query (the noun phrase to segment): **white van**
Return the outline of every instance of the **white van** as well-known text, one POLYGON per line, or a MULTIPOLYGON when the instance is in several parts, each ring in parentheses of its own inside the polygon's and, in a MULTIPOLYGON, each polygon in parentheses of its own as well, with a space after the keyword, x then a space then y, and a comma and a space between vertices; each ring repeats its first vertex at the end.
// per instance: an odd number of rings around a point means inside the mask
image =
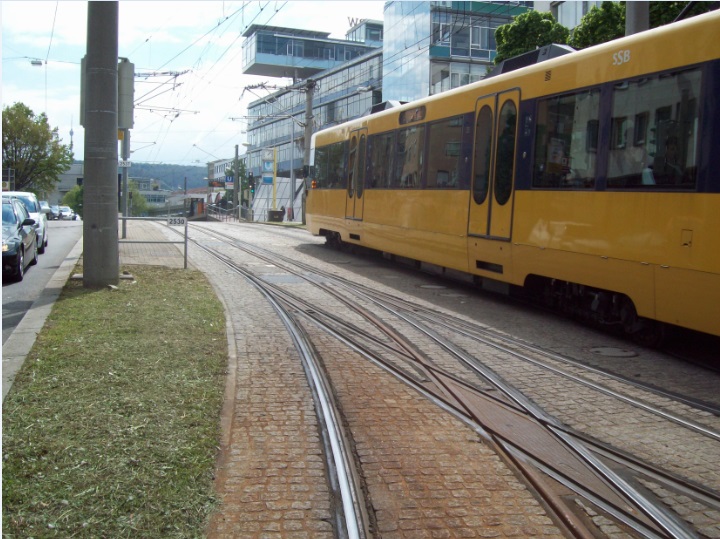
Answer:
POLYGON ((35 194, 30 192, 10 191, 3 191, 2 195, 8 197, 12 197, 21 201, 26 208, 31 219, 35 220, 35 228, 37 237, 38 253, 43 254, 48 244, 48 234, 47 215, 50 211, 49 208, 41 208, 38 200, 35 194))

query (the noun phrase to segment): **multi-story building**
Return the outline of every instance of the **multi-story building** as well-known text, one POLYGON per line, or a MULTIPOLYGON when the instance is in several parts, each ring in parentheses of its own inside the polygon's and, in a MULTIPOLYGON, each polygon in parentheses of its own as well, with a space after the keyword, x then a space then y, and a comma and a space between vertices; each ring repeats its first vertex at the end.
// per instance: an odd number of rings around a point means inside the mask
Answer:
POLYGON ((550 12, 558 23, 569 29, 573 29, 579 25, 583 16, 587 14, 592 7, 600 7, 602 0, 577 0, 569 1, 545 0, 535 1, 535 10, 542 12, 550 12))
POLYGON ((383 100, 409 101, 468 84, 482 79, 492 66, 496 55, 495 30, 500 26, 511 22, 514 17, 529 10, 533 2, 472 2, 438 1, 430 2, 408 1, 387 2, 384 13, 383 80, 383 100))
MULTIPOLYGON (((533 2, 506 2, 392 1, 385 4, 384 21, 363 20, 348 30, 345 40, 331 39, 327 33, 268 26, 253 25, 244 33, 243 56, 243 73, 293 79, 293 85, 269 93, 264 89, 256 88, 262 95, 248 106, 248 141, 245 158, 248 171, 260 178, 264 150, 274 148, 276 152, 276 176, 290 179, 287 185, 294 185, 304 162, 307 91, 312 86, 312 132, 364 115, 382 103, 411 101, 479 80, 491 69, 496 54, 495 29, 530 9, 533 2)), ((293 194, 289 192, 285 196, 292 200, 293 194)))
POLYGON ((328 33, 254 25, 245 32, 246 40, 243 45, 243 73, 292 78, 295 84, 257 99, 248 106, 248 149, 246 155, 247 170, 260 178, 262 149, 277 148, 277 176, 298 177, 303 164, 308 84, 308 78, 314 81, 312 92, 312 131, 362 115, 381 99, 382 47, 383 24, 379 21, 366 20, 354 25, 346 34, 347 40, 330 39, 328 33))
POLYGON ((63 173, 59 175, 58 180, 59 180, 52 193, 46 195, 49 204, 54 205, 61 204, 64 196, 76 186, 83 185, 84 165, 82 162, 75 162, 63 173))

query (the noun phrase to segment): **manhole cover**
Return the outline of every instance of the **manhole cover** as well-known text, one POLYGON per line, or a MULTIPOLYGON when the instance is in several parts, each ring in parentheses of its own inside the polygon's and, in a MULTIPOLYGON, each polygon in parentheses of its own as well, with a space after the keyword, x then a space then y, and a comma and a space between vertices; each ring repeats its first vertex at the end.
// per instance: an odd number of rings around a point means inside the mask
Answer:
POLYGON ((631 357, 635 357, 638 355, 636 352, 629 350, 625 350, 620 348, 610 347, 596 347, 589 350, 592 353, 603 356, 607 357, 626 358, 631 357))

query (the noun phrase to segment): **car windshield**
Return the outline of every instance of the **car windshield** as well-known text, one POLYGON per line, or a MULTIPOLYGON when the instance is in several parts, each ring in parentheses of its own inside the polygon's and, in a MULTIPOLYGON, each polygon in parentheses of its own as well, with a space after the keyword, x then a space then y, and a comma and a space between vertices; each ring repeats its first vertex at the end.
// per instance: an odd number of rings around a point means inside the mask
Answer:
POLYGON ((14 213, 10 204, 2 203, 2 219, 3 225, 11 225, 16 223, 17 219, 14 213))

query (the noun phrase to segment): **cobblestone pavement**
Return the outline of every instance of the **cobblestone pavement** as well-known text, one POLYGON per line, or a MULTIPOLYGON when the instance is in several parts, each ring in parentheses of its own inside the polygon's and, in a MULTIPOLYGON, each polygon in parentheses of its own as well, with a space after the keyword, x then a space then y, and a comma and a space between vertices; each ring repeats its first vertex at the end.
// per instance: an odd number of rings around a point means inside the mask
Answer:
MULTIPOLYGON (((327 367, 354 440, 368 494, 374 510, 371 519, 377 537, 389 538, 456 537, 539 537, 558 538, 563 536, 539 503, 499 457, 469 427, 367 361, 328 340, 327 347, 338 347, 327 367)), ((209 529, 211 538, 242 537, 331 537, 331 498, 328 492, 313 405, 299 358, 269 305, 243 279, 231 276, 225 268, 191 250, 192 263, 209 277, 227 307, 229 321, 234 329, 237 354, 230 432, 217 478, 222 504, 209 529)), ((263 271, 265 265, 254 259, 234 253, 240 262, 263 271)))
MULTIPOLYGON (((373 506, 373 525, 378 537, 562 537, 534 496, 474 431, 373 365, 327 338, 326 366, 354 440, 368 494, 373 506)), ((331 537, 332 496, 328 491, 313 405, 299 358, 271 308, 245 281, 191 248, 189 261, 208 276, 225 305, 231 331, 230 406, 226 419, 227 440, 217 480, 222 504, 211 526, 210 537, 331 537)), ((268 248, 317 264, 338 274, 429 303, 487 323, 558 352, 587 360, 589 364, 609 365, 639 379, 666 380, 680 391, 711 402, 718 402, 717 378, 663 356, 580 326, 568 331, 569 322, 509 306, 487 296, 478 301, 460 287, 430 285, 424 276, 333 252, 318 252, 316 245, 324 241, 299 230, 285 230, 279 235, 273 226, 208 224, 207 241, 217 245, 211 230, 230 232, 268 248), (594 349, 632 351, 632 358, 598 357, 594 349)), ((659 431, 656 419, 608 404, 609 415, 597 421, 591 412, 594 396, 567 397, 564 388, 544 385, 537 373, 518 371, 504 359, 494 361, 492 352, 483 354, 489 364, 547 410, 568 424, 652 460, 659 458, 678 473, 714 485, 720 484, 717 466, 718 445, 694 441, 671 429, 659 431)), ((698 520, 706 537, 720 537, 720 516, 667 495, 668 504, 698 520)), ((236 252, 232 255, 254 272, 271 274, 277 270, 258 260, 236 252)), ((717 417, 699 418, 717 429, 717 417)), ((646 487, 663 495, 661 487, 649 483, 646 487)), ((607 536, 623 537, 614 529, 607 536)))

